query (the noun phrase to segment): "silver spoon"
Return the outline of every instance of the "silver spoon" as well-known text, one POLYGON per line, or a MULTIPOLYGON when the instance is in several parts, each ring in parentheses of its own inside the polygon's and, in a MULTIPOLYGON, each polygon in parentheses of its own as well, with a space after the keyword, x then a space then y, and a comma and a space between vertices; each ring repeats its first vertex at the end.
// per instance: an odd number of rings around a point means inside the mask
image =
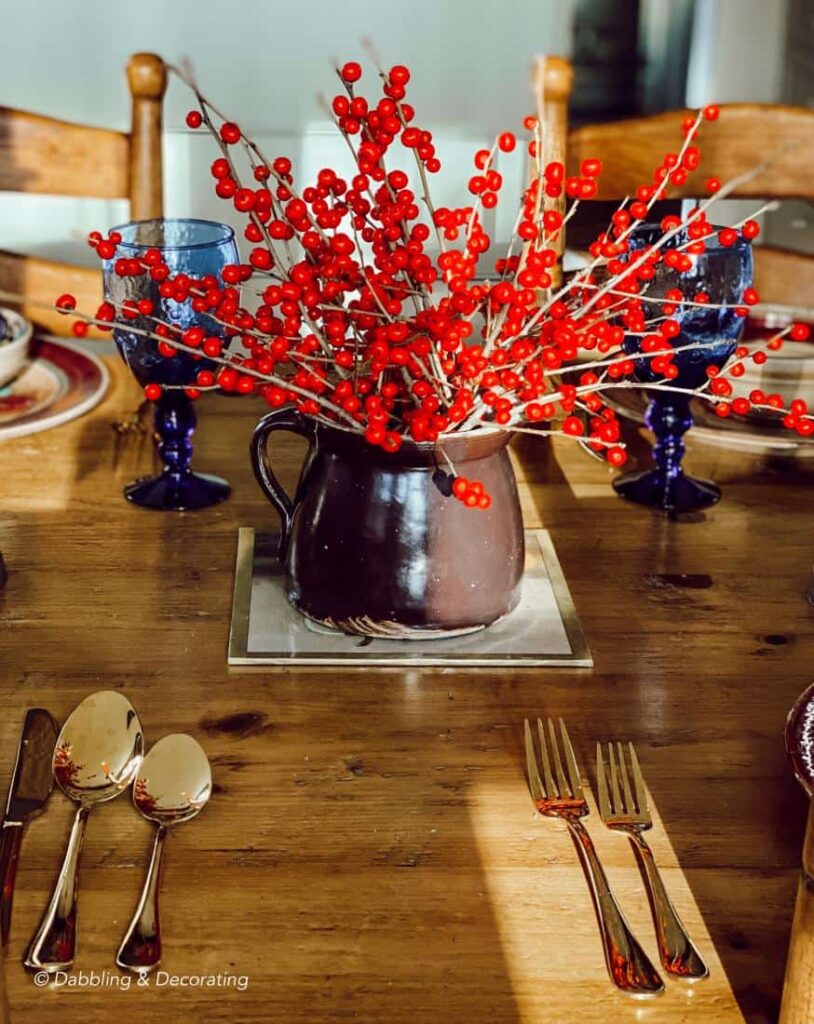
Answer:
POLYGON ((100 691, 89 696, 78 705, 66 721, 58 737, 53 759, 54 778, 67 796, 79 803, 62 866, 49 904, 24 960, 27 967, 52 973, 73 963, 75 950, 79 859, 88 816, 95 804, 114 798, 131 784, 141 761, 143 746, 142 728, 134 708, 122 694, 112 691, 100 691))
POLYGON ((143 759, 134 784, 133 802, 142 815, 157 824, 152 856, 140 898, 132 921, 119 949, 116 960, 118 967, 140 973, 148 973, 160 963, 162 953, 159 914, 160 869, 164 841, 169 827, 195 817, 209 800, 212 788, 211 770, 206 754, 196 740, 186 734, 171 734, 158 741, 143 759))

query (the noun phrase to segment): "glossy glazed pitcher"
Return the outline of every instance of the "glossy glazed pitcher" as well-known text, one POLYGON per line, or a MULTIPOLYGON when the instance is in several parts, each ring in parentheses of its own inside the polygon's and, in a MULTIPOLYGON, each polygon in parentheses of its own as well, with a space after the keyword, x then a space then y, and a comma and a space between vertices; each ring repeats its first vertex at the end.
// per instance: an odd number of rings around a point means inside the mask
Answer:
POLYGON ((310 421, 292 409, 271 411, 257 426, 251 445, 252 464, 260 485, 281 517, 279 556, 285 567, 285 587, 290 603, 308 618, 347 633, 396 639, 445 638, 481 629, 511 611, 518 601, 524 562, 524 535, 516 483, 507 449, 509 434, 499 430, 482 430, 443 438, 443 449, 461 476, 482 481, 493 502, 486 511, 468 508, 450 494, 450 478, 435 444, 407 442, 393 455, 369 444, 361 435, 310 421), (293 501, 283 490, 270 466, 266 448, 270 433, 284 429, 305 437, 310 444, 293 501))

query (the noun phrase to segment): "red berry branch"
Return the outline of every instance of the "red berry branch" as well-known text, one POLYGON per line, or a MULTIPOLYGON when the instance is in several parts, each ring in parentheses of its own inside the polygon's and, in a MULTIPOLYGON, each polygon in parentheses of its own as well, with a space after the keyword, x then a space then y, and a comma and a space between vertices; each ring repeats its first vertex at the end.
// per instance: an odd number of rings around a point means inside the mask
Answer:
MULTIPOLYGON (((675 346, 682 329, 676 315, 681 307, 710 305, 707 294, 674 289, 660 299, 647 295, 660 265, 684 275, 713 236, 723 247, 758 236, 755 218, 716 231, 707 219, 707 209, 743 181, 706 181, 707 198, 683 217, 665 217, 657 241, 643 249, 630 246, 631 235, 673 187, 681 187, 700 164, 698 137, 703 121, 716 121, 719 109, 711 105, 683 123, 683 142, 613 215, 607 228, 590 247, 589 264, 559 289, 552 288, 564 229, 581 201, 596 197, 603 164, 589 158, 572 177, 561 162, 542 160, 545 126, 534 115, 523 120, 533 172, 521 196, 510 246, 487 279, 478 276, 478 263, 492 248, 480 214, 500 203, 503 186, 498 157, 519 145, 515 133, 502 132, 491 147, 476 151, 467 202, 458 207, 434 207, 428 181, 441 167, 431 132, 421 127, 406 97, 411 72, 403 65, 378 70, 378 87, 361 94, 362 67, 350 61, 337 70, 341 90, 324 104, 352 156, 353 172, 346 176, 326 166, 311 184, 298 183, 288 156, 269 157, 203 95, 189 73, 175 69, 195 94, 198 106, 186 115, 189 129, 209 131, 221 151, 211 166, 214 192, 246 217, 247 259, 223 270, 222 280, 171 273, 158 249, 148 248, 136 258, 119 256, 119 235, 93 233, 88 242, 123 277, 149 276, 163 299, 191 305, 221 326, 224 337, 160 321, 149 300, 102 304, 94 317, 79 313, 72 295, 62 295, 55 306, 76 316, 74 331, 83 335, 91 322, 106 331, 118 326, 147 338, 169 360, 182 351, 204 362, 189 396, 213 389, 263 396, 272 408, 290 404, 317 421, 362 434, 370 444, 395 453, 405 441, 434 444, 453 474, 452 494, 470 507, 488 508, 490 499, 479 482, 459 478, 443 449, 445 435, 489 428, 563 434, 579 439, 619 467, 627 458, 615 414, 602 400, 609 388, 657 388, 690 394, 710 403, 721 416, 769 408, 783 413, 783 424, 804 436, 814 432, 814 420, 804 402, 756 392, 729 400, 747 359, 760 363, 787 338, 803 342, 808 328, 794 324, 757 350, 740 347, 724 369, 709 365, 706 383, 693 390, 676 387, 675 354, 690 346, 675 346), (648 360, 656 380, 643 384, 634 378, 634 360, 648 360), (407 149, 413 158, 419 191, 397 162, 407 149), (634 357, 623 350, 623 341, 634 334, 641 342, 634 357)), ((735 312, 743 316, 759 296, 750 287, 735 312)), ((146 397, 159 398, 162 387, 149 384, 146 397)))

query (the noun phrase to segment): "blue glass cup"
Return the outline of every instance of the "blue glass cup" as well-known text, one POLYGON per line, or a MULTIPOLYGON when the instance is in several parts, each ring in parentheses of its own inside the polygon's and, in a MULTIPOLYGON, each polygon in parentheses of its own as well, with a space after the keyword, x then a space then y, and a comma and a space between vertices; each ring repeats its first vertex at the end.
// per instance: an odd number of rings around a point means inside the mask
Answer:
MULTIPOLYGON (((663 303, 645 301, 648 297, 660 300, 670 289, 679 289, 689 303, 679 304, 671 317, 680 324, 680 333, 669 342, 676 349, 696 343, 698 347, 679 352, 672 359, 679 373, 667 386, 681 391, 655 390, 649 392, 650 399, 645 421, 655 436, 653 469, 625 474, 614 480, 613 487, 621 497, 655 508, 677 513, 700 509, 718 502, 722 493, 714 482, 694 478, 683 472, 682 461, 685 450, 683 438, 693 421, 690 405, 693 396, 681 392, 695 390, 708 380, 706 369, 711 365, 722 367, 733 354, 744 327, 744 318, 736 314, 734 308, 742 303, 744 292, 751 284, 753 268, 751 244, 741 237, 731 246, 720 245, 716 229, 706 240, 706 252, 690 256, 694 265, 682 274, 660 262, 643 298, 644 311, 648 321, 664 317, 663 303), (702 292, 708 296, 709 305, 692 305, 693 296, 702 292)), ((636 259, 637 251, 656 243, 664 233, 658 224, 644 224, 630 235, 631 262, 636 259)), ((634 378, 642 384, 664 379, 652 370, 651 358, 634 360, 634 378)), ((623 343, 624 350, 633 355, 641 351, 641 338, 628 334, 623 343)), ((664 249, 681 248, 689 241, 685 233, 679 232, 665 244, 664 249)))
MULTIPOLYGON (((155 405, 154 421, 157 450, 165 468, 159 475, 131 483, 123 490, 127 500, 145 508, 180 511, 204 508, 224 500, 230 493, 229 483, 215 476, 193 473, 190 467, 193 448, 192 439, 197 420, 194 404, 182 388, 194 386, 198 372, 216 367, 206 358, 179 352, 170 359, 160 354, 157 341, 118 326, 112 332, 120 354, 142 387, 152 383, 167 387, 155 405)), ((150 248, 159 250, 172 275, 183 273, 198 279, 210 275, 219 280, 223 267, 240 262, 233 231, 229 226, 199 219, 156 219, 129 223, 113 229, 121 234, 116 258, 136 258, 150 248)), ((151 316, 184 329, 194 325, 202 326, 208 335, 224 338, 224 328, 208 315, 193 310, 191 300, 179 302, 160 296, 159 284, 146 273, 132 277, 121 277, 114 272, 115 259, 104 262, 104 297, 119 310, 126 300, 150 299, 154 305, 151 316)), ((136 329, 155 330, 156 320, 140 316, 131 322, 136 329)))

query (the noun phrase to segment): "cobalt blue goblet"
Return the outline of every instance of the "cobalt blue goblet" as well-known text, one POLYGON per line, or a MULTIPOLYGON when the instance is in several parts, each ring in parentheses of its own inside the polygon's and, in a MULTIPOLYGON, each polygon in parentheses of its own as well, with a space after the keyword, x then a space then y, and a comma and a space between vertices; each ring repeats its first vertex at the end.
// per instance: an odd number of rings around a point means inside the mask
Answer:
MULTIPOLYGON (((736 314, 734 307, 741 304, 745 289, 751 285, 753 268, 751 244, 741 237, 732 246, 722 246, 718 240, 718 228, 706 240, 706 252, 690 256, 693 266, 683 274, 659 262, 654 278, 649 283, 643 305, 648 321, 664 317, 663 303, 647 302, 645 298, 660 299, 671 289, 679 289, 688 302, 679 304, 672 318, 679 322, 681 331, 670 343, 676 349, 695 343, 699 346, 679 352, 672 359, 680 374, 667 385, 688 392, 707 382, 706 368, 711 365, 722 367, 734 352, 744 327, 744 318, 736 314), (692 305, 693 296, 702 292, 708 296, 708 305, 692 305)), ((685 450, 683 438, 693 421, 690 405, 691 395, 675 391, 654 389, 650 393, 650 401, 645 420, 655 437, 653 452, 655 468, 623 475, 614 480, 614 490, 626 499, 670 512, 686 512, 706 507, 720 500, 721 490, 714 482, 693 478, 683 471, 682 460, 685 450)), ((634 230, 630 237, 631 263, 637 258, 637 251, 658 241, 664 233, 658 224, 645 224, 634 230)), ((647 384, 662 379, 661 375, 653 372, 650 358, 634 360, 634 378, 647 384)), ((641 351, 641 338, 628 335, 623 342, 624 351, 633 354, 641 351)), ((679 231, 663 248, 680 248, 688 243, 687 235, 679 231)))
MULTIPOLYGON (((169 359, 160 354, 155 340, 117 326, 113 333, 120 354, 142 387, 150 383, 168 387, 155 404, 154 423, 157 449, 165 469, 157 476, 138 480, 124 489, 126 499, 147 509, 188 510, 204 508, 224 500, 231 492, 227 482, 217 477, 192 472, 190 467, 196 418, 194 403, 182 389, 194 386, 196 376, 202 369, 212 369, 214 364, 204 358, 181 352, 169 359)), ((158 249, 172 274, 184 273, 197 279, 210 275, 219 280, 224 266, 240 262, 232 228, 225 225, 200 219, 155 219, 129 223, 113 229, 121 234, 116 258, 136 258, 149 248, 158 249)), ((121 277, 114 272, 115 259, 104 262, 104 297, 119 309, 126 300, 150 299, 154 305, 151 316, 185 329, 196 324, 204 328, 207 334, 224 338, 224 328, 210 317, 193 309, 191 300, 180 302, 160 296, 159 285, 149 274, 121 277)), ((153 330, 156 321, 141 316, 132 322, 135 328, 153 330)))

